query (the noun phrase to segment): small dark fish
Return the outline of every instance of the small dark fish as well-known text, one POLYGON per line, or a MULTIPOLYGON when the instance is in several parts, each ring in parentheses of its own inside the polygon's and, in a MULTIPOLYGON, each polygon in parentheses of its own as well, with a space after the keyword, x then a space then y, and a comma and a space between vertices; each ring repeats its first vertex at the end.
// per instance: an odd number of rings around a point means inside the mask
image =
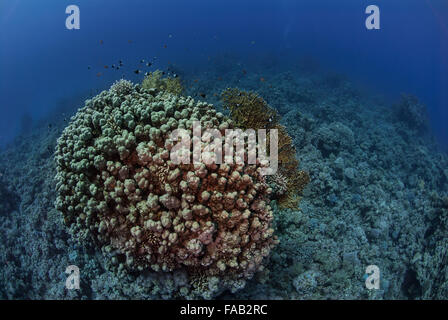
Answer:
POLYGON ((142 71, 138 70, 135 70, 134 73, 136 74, 138 74, 142 71))
POLYGON ((162 75, 165 75, 167 73, 164 71, 163 70, 162 75))
POLYGON ((177 74, 173 74, 173 77, 176 78, 179 76, 177 74))
POLYGON ((206 94, 204 93, 199 93, 199 94, 202 98, 206 98, 206 94))
POLYGON ((148 68, 149 67, 153 64, 149 62, 147 64, 148 68))
POLYGON ((114 68, 115 68, 115 65, 113 63, 111 67, 114 68))
POLYGON ((143 58, 140 62, 140 63, 144 63, 145 61, 143 58))
POLYGON ((52 123, 48 124, 48 128, 51 129, 52 128, 52 124, 50 124, 52 123))
POLYGON ((118 70, 121 68, 118 66, 115 68, 118 70))
POLYGON ((147 72, 146 71, 144 75, 147 76, 150 74, 147 72))
POLYGON ((87 67, 89 71, 91 68, 90 66, 87 67))

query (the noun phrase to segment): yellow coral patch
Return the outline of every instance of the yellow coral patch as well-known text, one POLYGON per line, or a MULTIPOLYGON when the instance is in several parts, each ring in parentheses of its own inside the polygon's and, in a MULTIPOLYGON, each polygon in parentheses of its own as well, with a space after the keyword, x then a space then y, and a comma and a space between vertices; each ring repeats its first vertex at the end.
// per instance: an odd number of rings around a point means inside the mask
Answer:
POLYGON ((167 77, 163 77, 163 72, 157 69, 156 71, 149 73, 144 79, 141 86, 145 89, 156 89, 160 91, 164 91, 168 92, 172 94, 179 95, 184 91, 183 87, 179 78, 167 77))
POLYGON ((279 123, 280 117, 275 109, 270 107, 264 99, 254 92, 248 92, 242 91, 236 88, 228 88, 222 94, 222 99, 224 107, 230 111, 230 115, 234 123, 239 127, 243 129, 277 129, 279 142, 278 149, 279 173, 286 177, 288 190, 279 197, 279 203, 282 208, 297 208, 299 200, 298 196, 309 182, 309 175, 305 172, 298 169, 299 165, 299 161, 295 157, 296 151, 291 138, 287 132, 286 128, 279 123))

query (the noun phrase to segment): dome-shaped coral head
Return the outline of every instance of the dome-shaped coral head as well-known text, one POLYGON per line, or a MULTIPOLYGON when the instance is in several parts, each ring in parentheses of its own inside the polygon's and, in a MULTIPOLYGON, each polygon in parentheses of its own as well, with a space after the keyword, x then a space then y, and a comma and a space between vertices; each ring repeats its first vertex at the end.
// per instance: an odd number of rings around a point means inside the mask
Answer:
MULTIPOLYGON (((199 275, 239 281, 250 278, 256 271, 261 269, 263 261, 277 241, 272 228, 273 214, 266 197, 270 191, 260 171, 261 164, 176 164, 171 160, 170 151, 179 142, 172 139, 171 133, 176 129, 191 130, 194 121, 199 121, 202 129, 215 128, 224 136, 225 130, 233 127, 232 122, 206 103, 196 102, 190 97, 177 96, 164 91, 155 92, 136 85, 130 90, 116 90, 115 84, 112 90, 104 91, 86 103, 73 118, 58 140, 55 158, 57 166, 57 207, 62 213, 74 236, 82 240, 90 239, 102 247, 104 252, 119 254, 113 260, 121 269, 148 270, 169 272, 182 269, 192 276, 199 275)), ((199 145, 202 150, 209 145, 203 138, 199 145)))

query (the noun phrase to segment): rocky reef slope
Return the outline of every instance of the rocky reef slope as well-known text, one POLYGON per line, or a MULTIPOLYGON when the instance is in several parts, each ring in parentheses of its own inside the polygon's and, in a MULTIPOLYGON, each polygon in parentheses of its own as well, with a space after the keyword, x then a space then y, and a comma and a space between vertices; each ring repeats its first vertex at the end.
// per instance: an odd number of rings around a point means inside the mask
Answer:
MULTIPOLYGON (((423 107, 416 99, 405 96, 393 106, 376 97, 360 93, 348 80, 338 77, 286 72, 243 73, 239 70, 220 71, 219 75, 212 72, 202 76, 185 76, 188 93, 207 92, 207 99, 219 106, 218 95, 226 86, 258 91, 282 116, 282 123, 292 137, 302 169, 309 172, 311 182, 305 189, 299 210, 280 210, 273 202, 275 230, 280 242, 273 250, 266 268, 249 281, 245 288, 235 292, 225 291, 215 298, 272 299, 448 299, 447 239, 448 189, 448 158, 436 146, 430 137, 423 107), (365 286, 365 270, 368 265, 377 265, 381 271, 380 290, 367 290, 365 286)), ((61 115, 57 114, 16 139, 11 145, 0 153, 0 297, 4 299, 71 299, 75 298, 94 299, 142 299, 179 298, 179 288, 186 280, 180 276, 139 272, 118 274, 107 269, 107 258, 94 246, 79 246, 71 237, 60 213, 55 209, 56 191, 54 153, 57 139, 67 124, 61 115), (65 268, 72 264, 79 266, 81 273, 81 290, 65 290, 65 268)), ((73 115, 77 106, 67 113, 73 115)))

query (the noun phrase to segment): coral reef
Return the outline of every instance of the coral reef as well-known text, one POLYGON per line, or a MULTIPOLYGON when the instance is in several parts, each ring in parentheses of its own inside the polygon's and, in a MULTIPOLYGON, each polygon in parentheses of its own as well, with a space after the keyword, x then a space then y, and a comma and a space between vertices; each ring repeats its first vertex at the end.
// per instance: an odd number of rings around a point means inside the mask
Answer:
POLYGON ((246 92, 236 88, 229 88, 222 92, 222 99, 224 107, 230 111, 230 115, 236 126, 240 128, 247 129, 249 128, 254 129, 277 129, 279 126, 279 116, 275 109, 269 107, 262 97, 253 92, 246 92))
POLYGON ((17 208, 17 205, 19 198, 18 196, 6 188, 5 184, 3 183, 1 177, 0 179, 0 215, 5 214, 6 214, 17 208))
MULTIPOLYGON (((70 226, 71 233, 81 241, 92 240, 99 245, 118 271, 131 270, 161 272, 186 272, 189 278, 190 287, 195 288, 203 295, 223 289, 236 290, 263 267, 262 263, 277 242, 272 226, 273 214, 266 198, 270 190, 259 172, 260 165, 202 163, 194 164, 177 164, 171 160, 176 142, 171 136, 172 131, 178 129, 192 129, 193 121, 199 121, 203 128, 219 130, 223 136, 226 128, 233 128, 232 122, 206 103, 196 102, 191 98, 177 96, 162 90, 155 92, 135 85, 130 91, 116 88, 128 87, 127 83, 114 84, 110 90, 86 101, 86 106, 78 111, 58 140, 55 156, 57 167, 57 209, 63 213, 65 222, 70 226)), ((203 153, 210 145, 203 137, 200 147, 203 153)), ((190 295, 189 291, 178 294, 190 295)))
POLYGON ((281 197, 284 195, 288 192, 288 179, 280 173, 278 171, 277 173, 273 175, 269 175, 266 177, 266 181, 273 191, 273 194, 278 195, 276 196, 281 197))
POLYGON ((118 95, 126 95, 130 93, 133 89, 133 85, 132 82, 129 81, 124 79, 120 79, 113 83, 110 89, 110 90, 118 95))
POLYGON ((181 298, 262 299, 448 299, 447 229, 448 193, 448 156, 437 149, 433 141, 425 139, 412 124, 403 120, 391 105, 375 95, 358 93, 348 80, 336 87, 330 86, 326 75, 321 76, 313 71, 305 73, 290 63, 267 70, 252 70, 248 67, 230 63, 227 73, 213 73, 208 69, 184 74, 188 96, 203 91, 219 108, 217 94, 228 86, 257 91, 271 105, 276 107, 296 149, 301 168, 309 173, 311 180, 303 192, 299 210, 281 209, 273 203, 275 233, 281 241, 271 252, 263 271, 259 272, 242 288, 240 281, 228 285, 237 292, 219 291, 223 286, 218 276, 205 281, 202 274, 190 279, 187 271, 161 272, 150 271, 117 273, 113 268, 107 268, 112 256, 102 254, 97 245, 86 243, 80 246, 68 232, 62 215, 52 206, 56 198, 54 151, 57 139, 67 124, 63 119, 75 113, 82 100, 67 97, 59 106, 56 116, 43 119, 41 124, 24 133, 0 153, 0 181, 5 190, 19 196, 16 202, 0 215, 0 299, 177 299, 181 298), (376 264, 381 270, 380 290, 367 290, 364 283, 366 266, 376 264), (81 270, 81 290, 67 290, 65 268, 74 264, 81 270), (260 75, 268 80, 260 84, 260 75), (242 67, 247 69, 247 75, 241 72, 242 67))
POLYGON ((153 71, 155 72, 150 72, 144 79, 141 86, 145 89, 155 89, 165 91, 171 93, 175 95, 180 95, 184 90, 179 77, 164 77, 164 73, 160 70, 153 71))
POLYGON ((350 128, 343 124, 339 122, 333 122, 326 125, 324 125, 318 128, 316 133, 313 139, 313 144, 317 145, 323 156, 327 157, 331 154, 338 155, 340 151, 345 151, 349 150, 353 147, 354 141, 354 136, 353 132, 350 128))
POLYGON ((409 94, 402 94, 400 102, 396 106, 397 118, 402 121, 408 124, 411 128, 415 128, 421 131, 427 131, 429 127, 429 118, 427 113, 426 106, 425 106, 419 102, 418 98, 413 95, 409 94))
MULTIPOLYGON (((236 88, 229 88, 222 93, 223 106, 230 111, 230 116, 239 128, 256 130, 259 129, 278 129, 278 151, 279 173, 286 179, 287 191, 278 195, 280 205, 283 207, 297 208, 298 204, 298 199, 297 195, 301 194, 304 188, 309 182, 309 177, 307 173, 298 169, 299 163, 296 157, 296 152, 291 138, 283 125, 279 124, 280 118, 276 110, 271 108, 265 101, 265 100, 255 93, 242 91, 236 88)), ((274 186, 274 190, 282 190, 283 186, 275 186, 275 182, 279 179, 270 179, 274 186)), ((284 178, 279 180, 283 183, 284 178)))

